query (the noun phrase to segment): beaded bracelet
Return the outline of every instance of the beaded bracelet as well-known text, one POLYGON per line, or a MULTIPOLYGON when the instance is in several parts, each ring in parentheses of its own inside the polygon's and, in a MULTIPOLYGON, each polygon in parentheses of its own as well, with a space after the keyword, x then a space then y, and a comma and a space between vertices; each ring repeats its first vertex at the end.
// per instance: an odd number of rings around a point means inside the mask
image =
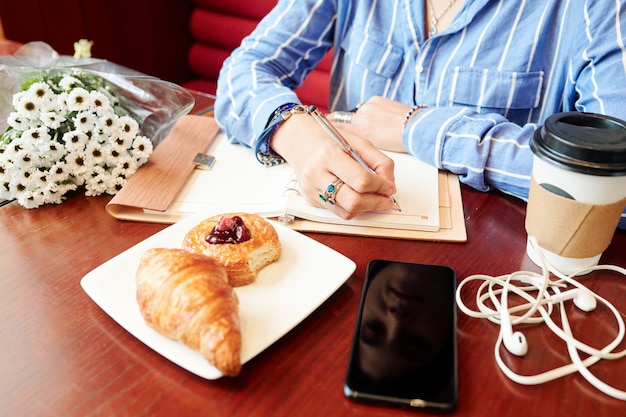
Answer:
POLYGON ((275 110, 268 123, 268 125, 261 134, 258 139, 255 151, 257 160, 265 166, 272 166, 281 164, 286 162, 282 157, 271 149, 270 143, 271 139, 281 123, 288 119, 293 114, 306 112, 306 108, 302 105, 294 103, 288 103, 281 106, 275 110))
POLYGON ((402 129, 404 130, 406 127, 409 121, 413 115, 416 110, 421 109, 428 107, 429 106, 423 105, 414 105, 416 106, 412 106, 405 116, 402 123, 402 129))

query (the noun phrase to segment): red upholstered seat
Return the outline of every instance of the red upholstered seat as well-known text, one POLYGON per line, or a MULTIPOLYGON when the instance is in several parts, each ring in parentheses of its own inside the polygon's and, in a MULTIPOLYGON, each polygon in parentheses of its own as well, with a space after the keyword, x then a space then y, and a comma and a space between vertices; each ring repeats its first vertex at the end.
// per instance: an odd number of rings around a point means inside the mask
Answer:
MULTIPOLYGON (((190 30, 192 38, 192 43, 188 57, 189 66, 196 78, 182 84, 186 87, 205 92, 215 94, 218 74, 223 62, 240 43, 242 39, 254 29, 258 23, 271 9, 276 4, 276 0, 194 0, 190 18, 190 30)), ((313 104, 326 111, 329 101, 329 86, 331 59, 329 54, 325 58, 306 79, 297 92, 303 103, 313 104)))

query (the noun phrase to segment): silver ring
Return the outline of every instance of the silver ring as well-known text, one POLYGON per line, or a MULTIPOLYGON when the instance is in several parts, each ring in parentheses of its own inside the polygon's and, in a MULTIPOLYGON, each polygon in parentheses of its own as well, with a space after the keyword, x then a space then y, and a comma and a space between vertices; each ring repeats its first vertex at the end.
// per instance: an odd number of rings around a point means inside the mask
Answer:
POLYGON ((351 123, 353 115, 353 113, 351 112, 342 111, 338 111, 334 113, 333 119, 335 122, 344 123, 351 123))
POLYGON ((339 190, 344 183, 341 179, 337 178, 334 182, 330 184, 322 191, 318 193, 319 198, 325 203, 329 203, 330 205, 334 205, 336 201, 336 195, 339 190))

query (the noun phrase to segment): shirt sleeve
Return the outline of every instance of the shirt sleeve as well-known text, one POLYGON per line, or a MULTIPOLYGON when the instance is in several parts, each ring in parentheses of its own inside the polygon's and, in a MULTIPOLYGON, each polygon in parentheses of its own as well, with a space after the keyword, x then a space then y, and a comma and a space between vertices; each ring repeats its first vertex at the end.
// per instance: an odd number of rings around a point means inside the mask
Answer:
POLYGON ((409 124, 403 135, 404 146, 407 151, 420 159, 437 167, 457 174, 462 182, 482 191, 487 191, 493 188, 526 199, 528 191, 532 158, 528 143, 531 136, 536 129, 536 125, 530 124, 522 127, 510 122, 498 113, 481 114, 464 107, 440 107, 422 109, 409 124))
POLYGON ((256 28, 226 60, 219 74, 214 116, 230 141, 241 143, 254 148, 257 140, 275 109, 286 103, 300 103, 294 91, 325 54, 331 46, 330 36, 335 19, 334 2, 319 0, 302 0, 294 1, 280 0, 277 5, 259 24, 256 28))

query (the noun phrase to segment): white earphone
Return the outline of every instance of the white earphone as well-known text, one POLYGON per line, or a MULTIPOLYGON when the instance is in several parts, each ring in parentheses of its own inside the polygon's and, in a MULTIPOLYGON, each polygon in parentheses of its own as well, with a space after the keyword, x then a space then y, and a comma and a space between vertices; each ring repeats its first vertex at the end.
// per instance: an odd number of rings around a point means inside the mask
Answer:
POLYGON ((597 306, 597 300, 593 293, 586 289, 580 288, 576 288, 565 291, 561 293, 544 299, 544 301, 552 303, 556 303, 572 299, 575 306, 581 310, 585 312, 590 312, 594 310, 597 306))
POLYGON ((578 371, 587 381, 604 393, 617 399, 626 400, 626 392, 617 389, 598 379, 588 368, 602 359, 609 360, 626 357, 626 349, 614 352, 626 336, 626 328, 622 315, 612 304, 576 281, 573 277, 580 273, 587 273, 596 270, 610 270, 626 275, 626 269, 612 265, 598 265, 568 276, 553 272, 559 279, 555 281, 550 281, 550 266, 540 252, 535 240, 532 236, 529 241, 536 246, 543 264, 541 274, 525 271, 520 271, 498 277, 493 277, 486 275, 475 275, 465 278, 457 287, 456 297, 458 308, 471 317, 485 318, 499 325, 500 330, 494 351, 496 361, 501 370, 512 380, 520 384, 534 385, 550 381, 578 371), (556 335, 566 343, 572 363, 537 375, 520 375, 511 370, 502 359, 500 349, 501 345, 512 354, 519 356, 525 356, 529 348, 526 337, 522 332, 512 330, 515 325, 530 323, 535 324, 543 323, 556 335), (600 349, 589 346, 576 339, 572 333, 564 304, 568 299, 572 301, 577 308, 587 313, 594 311, 599 301, 612 312, 618 324, 618 334, 610 343, 600 349), (461 296, 462 289, 470 281, 482 281, 475 298, 478 311, 471 310, 465 304, 461 296), (526 302, 509 307, 509 299, 510 293, 522 298, 526 302), (559 303, 560 319, 561 325, 557 325, 551 316, 554 308, 559 303), (585 360, 580 359, 579 350, 589 355, 585 360), (570 284, 573 288, 565 289, 570 284))
MULTIPOLYGON (((507 307, 506 290, 502 294, 502 307, 500 317, 501 335, 503 343, 509 352, 517 356, 522 356, 526 355, 528 348, 526 337, 522 332, 518 331, 513 332, 509 312, 507 307)), ((588 290, 581 288, 575 288, 550 296, 546 297, 540 300, 540 304, 554 304, 563 302, 572 299, 575 306, 585 312, 592 312, 597 306, 597 300, 593 293, 588 290)))
POLYGON ((501 299, 500 330, 500 336, 507 350, 513 354, 519 356, 525 356, 528 350, 528 344, 525 336, 522 332, 518 331, 513 332, 513 325, 508 307, 508 284, 503 289, 501 299))
POLYGON ((501 321, 502 340, 507 350, 511 353, 517 356, 523 356, 527 354, 528 348, 528 344, 525 336, 522 332, 518 331, 513 332, 510 322, 501 321))

